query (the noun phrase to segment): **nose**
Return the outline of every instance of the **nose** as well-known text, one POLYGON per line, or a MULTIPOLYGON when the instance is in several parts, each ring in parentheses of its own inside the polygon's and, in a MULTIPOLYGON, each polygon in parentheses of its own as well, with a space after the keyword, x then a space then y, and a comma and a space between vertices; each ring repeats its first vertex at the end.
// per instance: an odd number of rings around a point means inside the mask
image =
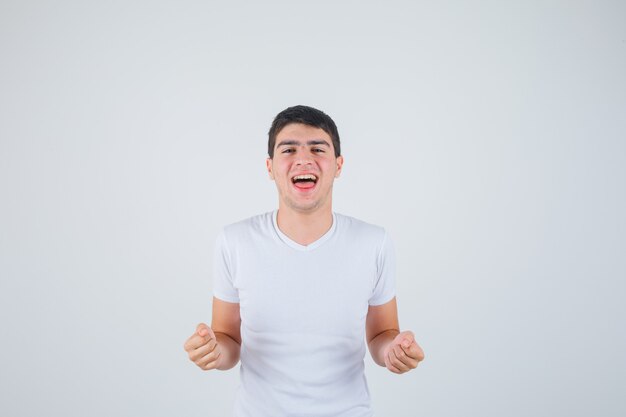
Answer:
POLYGON ((311 159, 306 157, 307 156, 301 156, 295 161, 295 165, 298 166, 304 166, 313 164, 311 159))

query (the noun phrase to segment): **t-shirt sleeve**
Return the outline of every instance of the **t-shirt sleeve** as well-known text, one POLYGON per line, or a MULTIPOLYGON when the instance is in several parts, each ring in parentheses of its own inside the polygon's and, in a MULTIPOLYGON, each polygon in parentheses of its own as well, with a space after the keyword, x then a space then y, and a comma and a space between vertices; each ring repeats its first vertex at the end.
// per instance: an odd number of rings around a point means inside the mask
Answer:
POLYGON ((372 295, 369 300, 369 305, 375 306, 384 304, 392 300, 396 294, 395 287, 395 276, 396 270, 395 249, 389 235, 385 232, 381 248, 377 260, 377 277, 372 295))
POLYGON ((217 298, 224 301, 234 303, 239 303, 239 296, 238 291, 235 287, 233 281, 233 266, 226 238, 225 232, 223 231, 217 236, 214 254, 213 279, 213 295, 217 298))

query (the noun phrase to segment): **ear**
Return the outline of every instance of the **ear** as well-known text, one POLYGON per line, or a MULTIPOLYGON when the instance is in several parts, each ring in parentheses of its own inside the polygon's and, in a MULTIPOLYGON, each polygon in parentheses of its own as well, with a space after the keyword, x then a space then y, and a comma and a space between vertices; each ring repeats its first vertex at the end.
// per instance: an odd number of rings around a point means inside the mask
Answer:
POLYGON ((272 160, 271 158, 267 158, 266 161, 266 167, 269 175, 269 179, 274 180, 273 169, 272 160))
POLYGON ((337 170, 335 176, 335 178, 338 178, 340 176, 342 169, 344 161, 343 155, 342 157, 341 155, 336 158, 337 170))

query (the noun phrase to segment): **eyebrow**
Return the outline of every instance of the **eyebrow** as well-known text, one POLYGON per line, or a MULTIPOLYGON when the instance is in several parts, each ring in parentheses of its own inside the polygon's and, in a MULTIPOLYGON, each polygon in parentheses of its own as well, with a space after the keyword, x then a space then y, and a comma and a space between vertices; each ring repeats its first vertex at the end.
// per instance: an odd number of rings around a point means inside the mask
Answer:
MULTIPOLYGON (((289 146, 300 145, 301 143, 300 141, 289 139, 280 142, 277 146, 277 148, 283 146, 289 146)), ((324 145, 328 147, 330 147, 330 145, 327 141, 319 139, 315 140, 310 140, 305 143, 310 146, 320 145, 324 145)))

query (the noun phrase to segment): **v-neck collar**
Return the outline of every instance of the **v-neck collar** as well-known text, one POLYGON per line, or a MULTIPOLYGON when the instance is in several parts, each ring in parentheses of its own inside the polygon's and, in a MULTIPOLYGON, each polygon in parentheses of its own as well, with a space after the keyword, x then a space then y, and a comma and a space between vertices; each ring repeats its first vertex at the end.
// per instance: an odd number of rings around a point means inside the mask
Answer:
POLYGON ((282 232, 278 226, 277 217, 278 210, 274 210, 272 214, 272 220, 274 228, 279 238, 286 244, 292 248, 301 251, 309 251, 313 250, 317 248, 327 241, 333 235, 336 228, 337 220, 336 216, 334 212, 332 214, 332 224, 329 230, 323 235, 315 241, 307 245, 302 245, 294 241, 282 232))

